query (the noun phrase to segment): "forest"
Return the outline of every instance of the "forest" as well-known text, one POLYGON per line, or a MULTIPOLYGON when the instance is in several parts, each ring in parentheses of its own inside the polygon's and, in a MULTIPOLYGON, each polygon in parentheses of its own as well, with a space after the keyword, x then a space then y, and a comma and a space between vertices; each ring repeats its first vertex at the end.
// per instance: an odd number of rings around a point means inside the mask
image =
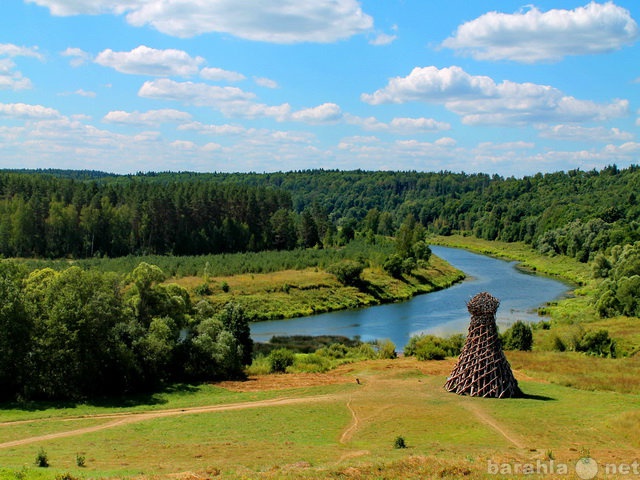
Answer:
POLYGON ((7 400, 60 399, 77 400, 110 395, 150 391, 168 382, 194 381, 240 377, 244 366, 251 363, 252 344, 248 322, 240 307, 229 303, 221 312, 214 312, 210 304, 204 300, 193 305, 187 290, 175 284, 161 283, 166 277, 160 268, 143 262, 124 278, 114 273, 71 267, 59 272, 46 268, 29 271, 21 264, 6 260, 0 263, 0 352, 0 399, 7 400))
MULTIPOLYGON (((7 259, 0 262, 0 390, 6 399, 79 398, 152 389, 165 382, 238 377, 251 360, 252 348, 247 317, 239 306, 230 304, 220 311, 182 287, 164 281, 176 271, 164 272, 156 264, 170 257, 199 258, 198 265, 221 269, 232 261, 241 272, 248 258, 234 255, 269 252, 264 258, 275 259, 277 252, 291 252, 278 263, 292 269, 299 264, 320 266, 347 283, 357 279, 363 267, 362 249, 343 248, 354 243, 376 245, 395 237, 395 253, 377 261, 391 275, 398 278, 429 258, 428 235, 469 234, 483 239, 527 243, 547 255, 565 255, 593 265, 593 276, 601 279, 595 307, 599 316, 640 316, 640 212, 636 196, 640 183, 640 168, 611 166, 599 171, 574 171, 539 174, 519 179, 486 174, 317 170, 271 173, 206 173, 173 172, 118 175, 89 171, 0 171, 0 254, 7 259), (119 257, 127 260, 124 271, 107 271, 100 260, 119 257), (55 268, 38 263, 48 259, 55 268)), ((278 266, 259 266, 268 270, 278 266)))
POLYGON ((55 171, 0 171, 0 254, 9 257, 77 258, 149 254, 182 255, 287 249, 341 245, 353 238, 355 233, 393 235, 409 214, 429 231, 437 234, 464 233, 490 240, 523 241, 546 253, 573 256, 584 263, 615 245, 632 244, 640 239, 640 207, 636 194, 640 186, 640 168, 635 165, 623 170, 612 165, 600 171, 571 170, 519 178, 447 172, 339 171, 315 170, 273 173, 152 173, 120 176, 97 172, 55 171))

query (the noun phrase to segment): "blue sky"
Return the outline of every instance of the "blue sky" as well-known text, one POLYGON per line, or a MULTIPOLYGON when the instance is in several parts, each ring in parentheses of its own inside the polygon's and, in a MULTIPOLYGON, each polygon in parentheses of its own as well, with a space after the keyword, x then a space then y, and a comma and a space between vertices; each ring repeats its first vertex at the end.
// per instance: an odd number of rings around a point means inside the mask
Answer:
POLYGON ((92 169, 120 173, 155 171, 284 171, 314 168, 478 172, 520 177, 541 172, 599 169, 614 163, 621 167, 640 163, 640 6, 636 0, 618 0, 614 2, 542 1, 532 4, 508 1, 491 2, 398 0, 3 0, 0 18, 0 168, 57 168, 92 169))

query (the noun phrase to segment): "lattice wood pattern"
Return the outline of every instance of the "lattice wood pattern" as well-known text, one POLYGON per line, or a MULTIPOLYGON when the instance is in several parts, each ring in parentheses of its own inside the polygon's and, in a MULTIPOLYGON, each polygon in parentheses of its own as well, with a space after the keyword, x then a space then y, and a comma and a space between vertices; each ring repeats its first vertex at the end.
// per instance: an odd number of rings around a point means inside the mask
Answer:
POLYGON ((462 395, 501 398, 516 397, 522 394, 514 377, 509 363, 504 355, 496 326, 495 315, 500 301, 486 292, 482 292, 473 297, 467 305, 471 318, 467 339, 456 364, 445 385, 445 390, 462 395))

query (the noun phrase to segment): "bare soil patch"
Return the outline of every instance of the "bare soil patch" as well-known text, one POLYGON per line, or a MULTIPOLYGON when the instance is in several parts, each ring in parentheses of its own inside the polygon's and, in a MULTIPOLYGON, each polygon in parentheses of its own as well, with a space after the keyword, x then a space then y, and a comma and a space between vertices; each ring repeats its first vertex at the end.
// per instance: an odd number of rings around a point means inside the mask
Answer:
POLYGON ((249 392, 275 390, 281 390, 293 388, 303 388, 355 382, 355 377, 349 373, 353 371, 353 367, 346 365, 329 372, 323 373, 272 374, 268 375, 251 376, 245 380, 216 382, 216 386, 236 392, 249 392))

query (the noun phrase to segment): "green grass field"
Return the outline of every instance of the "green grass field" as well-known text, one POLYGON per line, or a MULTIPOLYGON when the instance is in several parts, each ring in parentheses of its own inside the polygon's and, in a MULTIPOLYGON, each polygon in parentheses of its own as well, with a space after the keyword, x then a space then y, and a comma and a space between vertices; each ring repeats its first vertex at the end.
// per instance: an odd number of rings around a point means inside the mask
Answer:
POLYGON ((591 391, 547 382, 548 373, 537 374, 529 367, 530 359, 509 356, 526 398, 504 400, 463 397, 445 392, 442 386, 454 360, 423 362, 410 358, 369 361, 344 366, 327 376, 277 375, 278 386, 270 384, 270 376, 244 382, 196 387, 185 403, 185 393, 166 392, 163 404, 130 408, 78 406, 75 417, 73 409, 33 411, 5 410, 0 414, 0 478, 52 478, 68 472, 75 478, 456 478, 513 478, 489 473, 491 464, 514 469, 516 464, 554 462, 573 466, 587 452, 601 464, 631 462, 640 455, 640 441, 636 434, 640 425, 640 394, 611 391, 591 391), (41 447, 46 451, 51 467, 38 469, 33 462, 41 447), (295 388, 296 383, 315 378, 321 384, 295 388), (399 435, 405 440, 407 449, 394 449, 394 441, 399 435), (85 457, 85 467, 77 467, 77 456, 85 457), (37 437, 61 433, 61 437, 49 439, 37 437), (6 446, 17 440, 25 444, 6 446))
MULTIPOLYGON (((255 321, 297 317, 332 311, 358 308, 409 299, 415 295, 429 292, 447 287, 464 278, 464 274, 435 256, 426 267, 419 268, 400 279, 394 278, 378 267, 366 267, 359 286, 344 286, 334 276, 319 268, 292 269, 267 273, 255 273, 208 277, 212 293, 206 297, 217 306, 222 306, 231 301, 241 305, 251 320, 255 321), (226 292, 220 286, 224 284, 229 288, 226 292)), ((201 277, 188 276, 168 280, 179 284, 191 291, 204 282, 201 277)))

